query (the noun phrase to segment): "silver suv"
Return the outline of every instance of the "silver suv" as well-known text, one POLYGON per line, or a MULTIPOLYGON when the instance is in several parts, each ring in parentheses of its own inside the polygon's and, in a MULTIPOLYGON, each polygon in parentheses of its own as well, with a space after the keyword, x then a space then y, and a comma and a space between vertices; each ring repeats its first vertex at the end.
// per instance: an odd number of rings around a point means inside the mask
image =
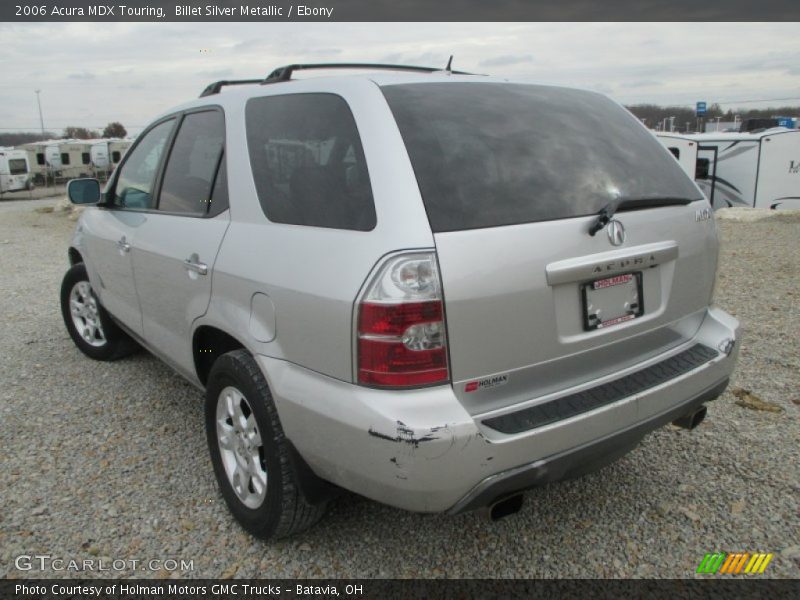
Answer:
POLYGON ((488 506, 496 518, 519 510, 525 488, 597 469, 633 449, 647 432, 671 422, 691 428, 705 416, 704 404, 723 392, 735 363, 739 323, 712 303, 718 248, 716 228, 708 202, 665 148, 624 108, 600 94, 423 68, 373 65, 369 74, 292 79, 296 70, 343 65, 290 65, 261 80, 216 82, 196 99, 162 115, 141 134, 102 193, 96 180, 74 180, 68 188, 73 203, 95 205, 83 213, 72 241, 61 296, 63 319, 78 348, 94 360, 115 360, 143 346, 205 392, 207 441, 219 487, 231 511, 247 530, 264 538, 290 535, 311 525, 342 488, 409 511, 456 513, 488 506))

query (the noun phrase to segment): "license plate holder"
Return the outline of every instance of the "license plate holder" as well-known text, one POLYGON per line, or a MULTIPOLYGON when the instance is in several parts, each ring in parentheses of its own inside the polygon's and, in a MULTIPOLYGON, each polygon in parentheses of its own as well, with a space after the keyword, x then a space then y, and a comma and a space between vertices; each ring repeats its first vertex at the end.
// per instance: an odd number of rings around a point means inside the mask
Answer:
POLYGON ((631 272, 607 277, 588 282, 581 285, 584 330, 589 331, 608 328, 637 318, 644 314, 642 272, 631 272))

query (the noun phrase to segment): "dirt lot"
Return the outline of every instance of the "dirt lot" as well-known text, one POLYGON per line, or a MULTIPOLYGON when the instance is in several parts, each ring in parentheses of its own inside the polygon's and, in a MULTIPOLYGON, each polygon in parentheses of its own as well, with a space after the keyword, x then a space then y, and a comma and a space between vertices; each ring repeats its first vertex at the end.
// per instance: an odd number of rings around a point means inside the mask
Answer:
MULTIPOLYGON (((268 544, 252 539, 235 524, 217 493, 204 438, 201 394, 146 352, 116 363, 96 363, 79 354, 65 333, 58 307, 58 287, 67 263, 66 250, 73 224, 63 213, 34 212, 47 202, 0 202, 0 312, 4 326, 0 349, 0 577, 42 576, 39 571, 20 571, 14 564, 19 555, 40 553, 66 559, 181 559, 193 561, 193 569, 149 572, 126 568, 104 576, 418 577, 691 577, 705 553, 717 551, 775 552, 765 576, 799 577, 800 561, 800 222, 775 219, 752 223, 720 222, 723 246, 716 302, 744 322, 740 363, 728 392, 710 405, 707 419, 694 433, 668 427, 651 434, 636 451, 599 473, 530 491, 520 514, 493 524, 481 512, 454 517, 411 514, 350 495, 334 502, 325 521, 296 539, 268 544)), ((90 574, 51 570, 47 576, 85 576, 90 574)))

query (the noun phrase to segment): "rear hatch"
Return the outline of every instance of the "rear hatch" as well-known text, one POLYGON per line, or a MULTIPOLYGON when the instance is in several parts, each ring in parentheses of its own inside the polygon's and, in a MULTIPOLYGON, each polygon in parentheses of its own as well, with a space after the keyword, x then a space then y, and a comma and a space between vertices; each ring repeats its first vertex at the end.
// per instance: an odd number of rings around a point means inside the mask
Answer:
POLYGON ((711 295, 717 260, 716 230, 701 192, 659 142, 625 109, 598 93, 560 88, 488 82, 390 84, 382 88, 404 139, 434 235, 443 285, 452 380, 456 394, 471 414, 483 413, 585 383, 633 366, 690 340, 700 325, 711 295), (612 222, 597 221, 603 208, 612 222), (592 236, 589 230, 605 225, 592 236))

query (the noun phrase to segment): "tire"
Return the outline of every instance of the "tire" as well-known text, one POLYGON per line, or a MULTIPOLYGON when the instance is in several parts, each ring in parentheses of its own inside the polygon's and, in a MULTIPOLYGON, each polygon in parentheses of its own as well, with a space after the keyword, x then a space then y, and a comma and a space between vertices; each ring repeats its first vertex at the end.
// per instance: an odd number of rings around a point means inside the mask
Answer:
POLYGON ((287 537, 309 528, 323 516, 327 505, 323 502, 312 504, 305 499, 298 483, 298 476, 290 459, 290 451, 266 379, 251 355, 246 350, 235 350, 219 357, 213 365, 208 380, 205 409, 207 440, 214 470, 222 496, 231 512, 242 527, 255 536, 264 539, 275 539, 287 537), (241 424, 237 428, 234 418, 241 424))
POLYGON ((113 361, 131 354, 139 349, 138 344, 125 333, 113 320, 96 298, 90 284, 84 263, 77 263, 70 268, 63 278, 60 295, 61 309, 64 322, 72 340, 81 352, 92 359, 104 361, 113 361))

